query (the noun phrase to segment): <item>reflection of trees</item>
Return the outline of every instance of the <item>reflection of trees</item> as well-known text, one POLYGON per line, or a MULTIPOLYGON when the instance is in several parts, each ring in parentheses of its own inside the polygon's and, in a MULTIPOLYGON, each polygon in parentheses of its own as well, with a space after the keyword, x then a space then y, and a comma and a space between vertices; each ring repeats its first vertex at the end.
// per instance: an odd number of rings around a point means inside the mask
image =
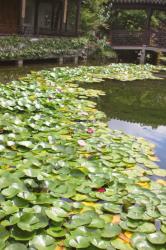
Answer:
POLYGON ((114 118, 127 121, 140 123, 144 125, 150 125, 154 127, 161 125, 166 125, 166 80, 160 81, 149 80, 147 81, 137 81, 128 83, 124 83, 112 81, 105 83, 102 88, 106 93, 106 95, 98 99, 98 108, 106 113, 109 119, 114 118))

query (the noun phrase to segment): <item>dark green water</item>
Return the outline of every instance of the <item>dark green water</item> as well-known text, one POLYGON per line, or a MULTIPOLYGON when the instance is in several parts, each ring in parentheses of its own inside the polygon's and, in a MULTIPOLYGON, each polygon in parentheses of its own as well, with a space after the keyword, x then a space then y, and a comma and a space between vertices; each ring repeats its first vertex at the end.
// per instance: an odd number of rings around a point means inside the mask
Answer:
MULTIPOLYGON (((166 168, 166 80, 149 80, 143 81, 125 82, 121 82, 113 80, 106 81, 102 83, 92 84, 85 85, 86 88, 94 88, 103 90, 107 95, 97 98, 97 104, 98 108, 106 113, 108 121, 109 127, 113 129, 122 130, 127 133, 140 137, 143 137, 151 141, 156 144, 156 153, 160 160, 159 164, 162 168, 166 168)), ((31 72, 33 70, 38 70, 50 68, 57 66, 54 64, 39 64, 37 65, 32 65, 26 66, 22 68, 12 67, 0 67, 0 82, 6 83, 19 77, 31 72)))

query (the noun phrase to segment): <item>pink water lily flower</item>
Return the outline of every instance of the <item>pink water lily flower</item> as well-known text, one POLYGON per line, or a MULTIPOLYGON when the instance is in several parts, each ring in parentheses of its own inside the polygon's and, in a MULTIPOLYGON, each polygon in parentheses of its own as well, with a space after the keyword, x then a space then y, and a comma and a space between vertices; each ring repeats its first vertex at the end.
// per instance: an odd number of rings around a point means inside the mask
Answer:
POLYGON ((83 147, 84 146, 86 146, 86 142, 83 140, 78 140, 78 144, 83 147))
POLYGON ((95 132, 96 131, 92 128, 88 128, 87 131, 87 133, 91 134, 95 132))
POLYGON ((105 192, 106 190, 106 189, 102 187, 97 190, 97 191, 101 193, 105 192))

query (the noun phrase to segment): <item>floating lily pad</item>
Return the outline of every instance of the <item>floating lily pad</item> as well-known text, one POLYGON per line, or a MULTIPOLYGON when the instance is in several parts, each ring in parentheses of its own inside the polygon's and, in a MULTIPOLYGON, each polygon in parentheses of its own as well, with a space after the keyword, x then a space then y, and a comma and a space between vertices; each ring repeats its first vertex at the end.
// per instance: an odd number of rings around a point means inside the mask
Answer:
POLYGON ((148 235, 147 238, 152 244, 165 244, 166 242, 166 234, 165 234, 160 231, 158 231, 154 233, 148 235))
POLYGON ((112 238, 120 234, 121 232, 121 228, 117 225, 111 224, 107 224, 101 233, 101 236, 105 238, 112 238))
POLYGON ((29 245, 34 248, 34 247, 38 250, 45 250, 49 249, 50 250, 54 250, 56 245, 56 243, 54 239, 50 236, 46 235, 39 235, 35 236, 30 242, 29 245))

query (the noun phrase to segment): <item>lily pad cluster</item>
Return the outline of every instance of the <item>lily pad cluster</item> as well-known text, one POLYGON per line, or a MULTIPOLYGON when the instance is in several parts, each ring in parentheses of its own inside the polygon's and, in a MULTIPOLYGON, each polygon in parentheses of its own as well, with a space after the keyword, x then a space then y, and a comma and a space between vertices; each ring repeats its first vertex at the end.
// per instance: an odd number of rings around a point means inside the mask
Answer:
POLYGON ((106 79, 115 79, 121 81, 133 81, 137 80, 154 79, 160 79, 155 73, 157 73, 162 70, 164 70, 164 67, 160 66, 154 66, 149 64, 141 65, 130 64, 126 64, 118 63, 120 64, 113 63, 112 64, 103 66, 85 66, 74 68, 67 67, 57 68, 53 69, 51 73, 50 73, 53 78, 58 82, 63 82, 64 80, 67 82, 83 82, 83 83, 87 82, 92 83, 101 82, 105 80, 106 79))
MULTIPOLYGON (((104 93, 97 90, 86 90, 80 87, 75 83, 71 83, 70 78, 74 78, 73 69, 66 68, 47 71, 35 72, 19 80, 6 85, 1 84, 0 101, 0 197, 0 249, 11 250, 54 250, 75 249, 142 250, 166 250, 166 184, 163 178, 166 174, 166 170, 160 170, 156 163, 156 158, 153 151, 154 146, 142 138, 136 138, 115 130, 110 130, 104 122, 104 114, 95 108, 95 103, 88 99, 92 96, 97 96, 104 93), (154 175, 160 176, 157 181, 153 181, 148 177, 154 175)), ((78 72, 83 69, 78 68, 78 72)))

